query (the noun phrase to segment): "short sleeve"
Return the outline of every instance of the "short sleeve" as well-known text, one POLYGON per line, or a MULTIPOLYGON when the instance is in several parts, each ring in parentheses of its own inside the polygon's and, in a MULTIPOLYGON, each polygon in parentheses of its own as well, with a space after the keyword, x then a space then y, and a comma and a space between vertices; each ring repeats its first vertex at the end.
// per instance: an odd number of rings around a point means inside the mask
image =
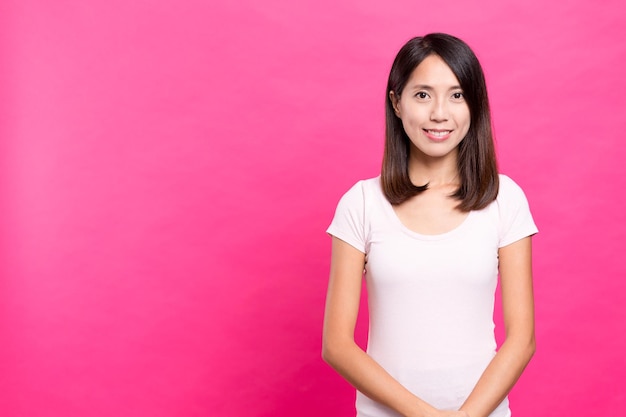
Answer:
POLYGON ((360 181, 349 190, 341 198, 337 206, 333 220, 327 230, 327 233, 340 239, 346 242, 365 254, 366 243, 365 230, 365 206, 363 187, 363 182, 360 181))
POLYGON ((528 236, 536 234, 538 230, 534 222, 527 199, 523 191, 513 180, 506 176, 500 175, 500 190, 497 200, 500 217, 499 236, 499 247, 503 247, 508 245, 528 236))

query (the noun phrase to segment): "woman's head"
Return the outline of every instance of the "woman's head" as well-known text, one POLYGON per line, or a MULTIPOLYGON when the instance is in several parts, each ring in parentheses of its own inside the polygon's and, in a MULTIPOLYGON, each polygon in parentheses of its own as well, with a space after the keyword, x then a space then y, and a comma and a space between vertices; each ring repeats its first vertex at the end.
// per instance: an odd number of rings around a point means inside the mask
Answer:
POLYGON ((399 51, 393 63, 389 76, 386 94, 386 138, 382 174, 383 189, 389 201, 393 204, 398 204, 426 189, 426 186, 416 186, 411 183, 408 174, 408 159, 410 151, 410 142, 394 107, 394 101, 401 97, 408 82, 415 70, 427 57, 435 55, 442 59, 456 77, 463 93, 464 99, 470 113, 470 125, 467 134, 458 146, 458 158, 457 165, 462 185, 453 196, 460 200, 459 208, 463 210, 481 209, 497 197, 498 181, 489 106, 484 74, 477 58, 467 44, 455 37, 445 34, 435 33, 411 39, 399 51))

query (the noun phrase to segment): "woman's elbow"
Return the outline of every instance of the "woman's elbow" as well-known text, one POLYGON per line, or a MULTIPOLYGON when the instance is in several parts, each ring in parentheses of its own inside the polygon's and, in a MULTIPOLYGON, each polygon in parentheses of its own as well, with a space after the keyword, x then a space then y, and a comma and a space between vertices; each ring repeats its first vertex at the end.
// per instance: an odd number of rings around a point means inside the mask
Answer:
POLYGON ((536 340, 534 336, 533 336, 530 341, 527 347, 527 352, 529 359, 530 360, 534 355, 536 351, 536 340))
POLYGON ((335 369, 337 365, 341 360, 343 354, 348 348, 349 341, 336 340, 338 338, 328 337, 324 337, 322 342, 322 346, 321 355, 323 360, 329 365, 335 369))
POLYGON ((332 343, 325 338, 323 339, 321 353, 322 358, 326 363, 332 367, 335 362, 336 358, 336 348, 333 343, 332 343))
POLYGON ((527 363, 531 360, 534 355, 536 351, 536 343, 534 335, 518 335, 507 337, 505 344, 509 346, 508 348, 514 356, 520 358, 523 362, 527 363))
POLYGON ((521 340, 517 343, 519 355, 520 357, 524 358, 527 363, 530 362, 536 351, 536 342, 534 336, 521 340))
POLYGON ((330 361, 332 360, 332 356, 326 344, 322 344, 321 355, 321 356, 324 361, 325 362, 330 365, 330 361))

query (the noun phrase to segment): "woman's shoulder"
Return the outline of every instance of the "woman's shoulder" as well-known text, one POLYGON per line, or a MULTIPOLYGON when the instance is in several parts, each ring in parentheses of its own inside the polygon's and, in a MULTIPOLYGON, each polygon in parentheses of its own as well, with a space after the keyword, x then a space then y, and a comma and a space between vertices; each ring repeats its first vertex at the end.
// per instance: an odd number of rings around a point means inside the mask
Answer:
POLYGON ((509 196, 512 194, 524 193, 523 192, 522 188, 509 176, 505 174, 499 173, 499 191, 498 196, 499 198, 501 193, 505 196, 509 196))
POLYGON ((350 188, 345 194, 348 195, 353 194, 357 194, 363 196, 373 193, 381 192, 380 176, 359 180, 354 184, 350 188))
POLYGON ((507 174, 499 173, 498 176, 499 176, 500 184, 501 188, 504 184, 505 188, 507 186, 517 186, 517 183, 509 176, 507 174))
POLYGON ((527 205, 528 203, 525 193, 520 185, 509 176, 504 174, 499 174, 499 190, 496 202, 500 205, 515 205, 520 204, 527 205))
POLYGON ((376 176, 371 178, 365 179, 359 181, 362 185, 364 189, 366 189, 370 191, 381 191, 380 176, 376 176))
POLYGON ((496 201, 498 216, 500 223, 501 236, 499 246, 505 246, 523 237, 529 236, 537 233, 537 228, 534 222, 526 196, 523 190, 514 180, 507 176, 500 174, 500 190, 496 201))
POLYGON ((350 187, 341 197, 339 201, 339 207, 352 207, 361 210, 368 206, 382 196, 382 190, 380 184, 380 176, 371 178, 359 180, 350 187))

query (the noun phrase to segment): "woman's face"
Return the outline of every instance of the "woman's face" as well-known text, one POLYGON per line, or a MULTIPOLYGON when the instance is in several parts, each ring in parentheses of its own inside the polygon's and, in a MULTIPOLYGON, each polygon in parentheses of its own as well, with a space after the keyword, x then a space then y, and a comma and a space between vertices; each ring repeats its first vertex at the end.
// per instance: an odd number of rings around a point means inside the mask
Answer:
POLYGON ((438 55, 430 55, 417 66, 411 75, 400 97, 391 92, 390 95, 396 115, 401 119, 404 129, 411 142, 411 157, 425 157, 431 159, 452 158, 456 160, 458 146, 470 129, 470 111, 457 78, 445 62, 438 55))

